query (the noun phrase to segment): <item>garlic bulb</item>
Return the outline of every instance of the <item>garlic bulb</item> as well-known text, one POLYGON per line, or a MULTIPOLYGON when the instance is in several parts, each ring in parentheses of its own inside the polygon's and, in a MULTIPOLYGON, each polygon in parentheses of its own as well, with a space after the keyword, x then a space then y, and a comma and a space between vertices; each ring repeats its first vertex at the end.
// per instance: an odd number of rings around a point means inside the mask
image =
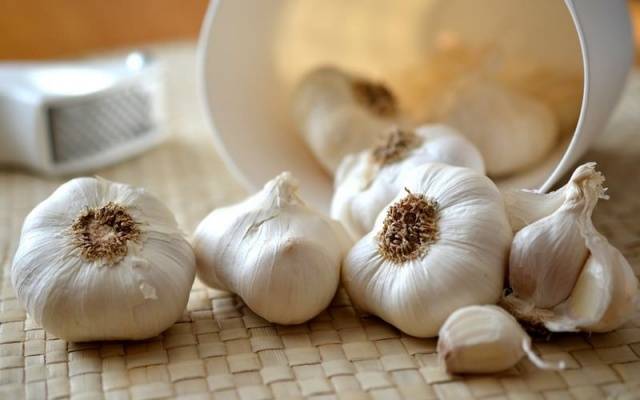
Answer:
POLYGON ((313 70, 302 79, 294 93, 292 111, 294 122, 315 156, 327 172, 334 173, 345 155, 363 150, 372 146, 379 136, 395 124, 398 111, 397 101, 392 93, 385 86, 348 73, 333 67, 324 67, 313 70))
POLYGON ((19 300, 34 319, 47 331, 68 341, 143 339, 158 335, 182 316, 195 275, 195 258, 191 247, 179 229, 171 212, 159 201, 145 190, 96 178, 78 178, 63 184, 48 198, 31 211, 24 223, 19 245, 11 268, 11 279, 19 300))
POLYGON ((607 198, 603 187, 604 177, 595 169, 596 163, 587 163, 577 168, 567 184, 555 192, 546 195, 532 192, 504 192, 511 219, 519 230, 515 235, 510 257, 509 282, 514 292, 503 299, 504 306, 520 319, 535 324, 542 324, 551 331, 571 331, 580 330, 602 332, 616 329, 630 318, 638 297, 638 281, 624 256, 614 247, 593 226, 591 215, 599 198, 607 198))
POLYGON ((437 119, 457 129, 477 146, 483 156, 488 175, 498 177, 505 176, 524 170, 542 160, 551 150, 558 139, 558 128, 554 116, 547 106, 540 102, 523 94, 511 90, 496 80, 476 76, 459 82, 443 100, 437 119))
POLYGON ((448 373, 493 373, 505 370, 515 366, 525 354, 533 364, 542 369, 564 369, 564 361, 557 364, 550 364, 539 358, 533 351, 531 345, 531 339, 514 318, 501 308, 493 305, 473 305, 459 309, 452 313, 440 329, 437 349, 439 357, 445 365, 448 373))
POLYGON ((342 275, 343 283, 355 306, 378 316, 410 335, 421 337, 435 336, 445 319, 458 308, 472 304, 493 303, 498 300, 502 291, 504 275, 512 235, 500 193, 488 178, 471 169, 428 162, 408 173, 403 183, 407 191, 403 191, 381 212, 372 231, 359 240, 345 258, 342 275))
POLYGON ((194 243, 198 276, 206 285, 236 293, 257 314, 269 321, 282 324, 293 324, 305 322, 315 316, 328 306, 338 287, 342 259, 351 242, 340 224, 309 208, 297 195, 298 186, 290 173, 285 172, 268 182, 260 192, 237 204, 215 210, 202 221, 195 232, 194 243))
POLYGON ((515 296, 524 300, 530 299, 537 307, 549 308, 558 304, 569 296, 576 282, 589 253, 585 240, 586 221, 591 221, 591 216, 599 198, 604 197, 603 176, 595 170, 595 163, 589 163, 577 168, 567 185, 562 190, 564 201, 553 213, 526 226, 516 233, 511 248, 509 267, 509 280, 515 296))
POLYGON ((408 131, 396 128, 390 131, 385 140, 379 146, 345 158, 336 175, 336 186, 331 207, 331 216, 342 222, 349 232, 355 238, 360 238, 372 229, 379 212, 402 190, 401 177, 417 166, 430 162, 440 162, 446 164, 471 168, 484 175, 484 165, 480 153, 472 144, 453 129, 444 125, 424 125, 412 131, 408 131))

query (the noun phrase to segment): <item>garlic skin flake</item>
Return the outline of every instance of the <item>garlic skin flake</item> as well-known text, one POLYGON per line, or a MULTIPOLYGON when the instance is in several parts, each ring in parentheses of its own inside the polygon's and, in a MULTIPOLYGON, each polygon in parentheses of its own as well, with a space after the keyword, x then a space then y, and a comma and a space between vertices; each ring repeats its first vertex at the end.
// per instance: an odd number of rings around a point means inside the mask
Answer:
POLYGON ((504 177, 526 169, 534 165, 548 155, 558 140, 558 130, 557 123, 550 109, 544 104, 530 97, 510 89, 496 80, 479 75, 459 81, 447 96, 443 99, 441 107, 437 113, 437 119, 457 129, 477 146, 484 158, 488 175, 495 177, 504 177))
POLYGON ((215 210, 202 221, 195 232, 194 239, 198 278, 209 286, 238 294, 249 308, 267 321, 283 324, 295 324, 304 322, 314 317, 329 305, 338 287, 342 259, 351 243, 346 233, 340 224, 309 208, 297 195, 298 185, 290 173, 285 172, 268 182, 261 191, 237 204, 215 210))
POLYGON ((182 316, 195 275, 195 259, 192 248, 178 227, 174 216, 160 201, 143 189, 95 178, 76 178, 62 185, 48 198, 34 208, 25 220, 19 244, 11 269, 11 279, 18 299, 35 321, 50 333, 69 341, 144 339, 158 335, 182 316))
POLYGON ((500 298, 512 235, 500 193, 490 179, 470 169, 434 163, 428 163, 414 169, 403 182, 408 192, 402 192, 380 213, 373 230, 357 242, 345 258, 342 275, 345 288, 357 308, 378 316, 408 334, 419 337, 434 337, 447 317, 458 308, 474 304, 494 303, 500 298))
POLYGON ((591 216, 598 199, 607 199, 603 186, 604 178, 596 169, 596 163, 587 163, 577 168, 568 183, 557 191, 547 194, 528 192, 505 192, 510 218, 515 224, 516 229, 524 225, 516 234, 511 252, 509 280, 514 292, 502 299, 502 304, 519 319, 535 325, 540 324, 553 332, 564 332, 581 330, 592 332, 606 332, 616 329, 630 319, 638 299, 638 281, 625 257, 594 227, 591 216), (577 254, 583 255, 582 248, 586 248, 586 257, 582 263, 576 263, 576 255, 568 256, 560 251, 550 251, 539 243, 527 243, 528 231, 536 231, 537 236, 548 235, 555 249, 567 248, 577 254), (527 296, 533 281, 537 286, 533 296, 527 296), (542 269, 533 267, 537 261, 545 261, 542 269), (514 251, 528 254, 515 256, 518 261, 514 263, 514 251), (562 229, 571 231, 558 234, 562 229), (519 237, 522 243, 515 244, 519 237), (574 238, 578 234, 579 244, 574 238), (576 220, 568 223, 566 219, 576 220))
POLYGON ((561 369, 565 368, 564 361, 557 364, 550 364, 539 358, 532 350, 531 339, 513 317, 500 307, 492 305, 473 305, 458 309, 452 313, 440 329, 437 349, 440 360, 445 364, 448 373, 493 373, 503 371, 514 366, 526 355, 533 364, 542 369, 561 369))
POLYGON ((346 157, 336 175, 336 189, 332 200, 331 217, 341 221, 353 238, 360 238, 371 230, 380 211, 402 190, 401 177, 416 167, 429 162, 440 162, 446 164, 471 168, 484 175, 484 164, 478 149, 454 129, 444 125, 435 124, 421 126, 412 131, 395 128, 388 133, 384 141, 377 147, 346 157))
POLYGON ((345 156, 373 146, 377 138, 397 123, 398 109, 397 100, 388 88, 383 85, 346 72, 334 67, 326 67, 316 68, 303 77, 294 93, 292 101, 292 115, 298 131, 303 137, 312 152, 326 171, 333 175, 345 156))

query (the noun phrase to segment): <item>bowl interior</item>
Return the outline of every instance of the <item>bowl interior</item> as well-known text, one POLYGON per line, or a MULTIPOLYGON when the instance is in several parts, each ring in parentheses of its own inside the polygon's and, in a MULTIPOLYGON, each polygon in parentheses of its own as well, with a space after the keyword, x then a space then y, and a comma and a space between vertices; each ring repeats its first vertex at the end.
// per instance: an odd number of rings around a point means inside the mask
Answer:
MULTIPOLYGON (((560 100, 568 116, 563 139, 546 159, 534 168, 500 181, 503 186, 535 187, 544 181, 563 155, 578 118, 582 95, 582 62, 579 40, 570 14, 562 0, 529 1, 522 0, 407 0, 390 2, 385 0, 326 0, 319 2, 266 0, 253 3, 249 10, 243 2, 218 0, 203 32, 201 84, 217 137, 218 144, 232 169, 247 186, 254 189, 284 170, 291 170, 300 181, 304 199, 324 210, 328 209, 332 192, 332 181, 315 160, 293 127, 289 115, 291 93, 296 83, 305 72, 319 65, 331 64, 384 81, 392 87, 407 110, 418 119, 422 110, 416 105, 431 101, 429 94, 438 90, 439 81, 459 65, 447 59, 450 49, 457 55, 460 48, 471 49, 472 66, 486 68, 499 68, 501 78, 510 84, 541 95, 564 85, 571 94, 560 100)), ((461 72, 468 72, 465 61, 468 54, 464 51, 461 72)))

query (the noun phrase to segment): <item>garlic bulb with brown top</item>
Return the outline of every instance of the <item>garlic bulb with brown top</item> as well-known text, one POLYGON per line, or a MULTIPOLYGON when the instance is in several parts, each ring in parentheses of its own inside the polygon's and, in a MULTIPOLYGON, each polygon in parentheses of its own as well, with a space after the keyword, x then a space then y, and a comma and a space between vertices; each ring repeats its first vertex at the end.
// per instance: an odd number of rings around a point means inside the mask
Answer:
POLYGON ((512 235, 501 196, 495 185, 485 176, 471 169, 435 163, 429 163, 418 167, 406 176, 403 184, 406 188, 380 213, 372 231, 359 240, 345 258, 342 275, 343 283, 355 306, 364 311, 378 316, 410 335, 421 337, 435 336, 445 319, 458 308, 473 304, 494 303, 500 298, 512 235))
POLYGON ((334 67, 320 67, 304 76, 295 91, 292 101, 292 115, 298 131, 302 135, 312 152, 327 172, 333 174, 345 156, 371 147, 379 137, 398 122, 398 103, 392 92, 384 85, 349 73, 334 67))
POLYGON ((424 125, 412 130, 393 128, 378 146, 360 153, 347 156, 341 165, 336 175, 335 190, 331 207, 331 216, 342 222, 353 238, 360 238, 372 229, 378 214, 402 189, 402 176, 416 167, 429 162, 439 162, 450 165, 468 167, 484 175, 484 163, 478 150, 454 129, 443 125, 424 125))
POLYGON ((158 335, 182 316, 195 275, 195 259, 193 251, 172 214, 163 204, 145 190, 96 178, 76 178, 62 185, 27 216, 11 270, 11 279, 19 301, 24 305, 27 311, 45 330, 68 341, 143 339, 158 335))

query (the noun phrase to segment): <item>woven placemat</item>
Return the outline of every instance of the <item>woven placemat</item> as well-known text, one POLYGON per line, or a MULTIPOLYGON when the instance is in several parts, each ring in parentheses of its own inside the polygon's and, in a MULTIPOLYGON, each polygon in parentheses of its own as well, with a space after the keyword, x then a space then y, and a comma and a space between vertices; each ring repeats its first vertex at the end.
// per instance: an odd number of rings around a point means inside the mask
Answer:
MULTIPOLYGON (((182 319, 156 339, 134 342, 69 343, 47 334, 29 318, 18 304, 7 273, 25 215, 63 181, 13 171, 0 172, 0 263, 3 273, 0 282, 0 399, 30 398, 127 399, 185 398, 258 399, 311 397, 321 399, 428 399, 432 398, 591 399, 610 397, 630 399, 640 398, 640 315, 615 332, 595 335, 569 334, 535 342, 535 348, 546 360, 564 360, 569 368, 560 372, 537 371, 527 360, 499 375, 461 377, 448 375, 437 362, 436 339, 422 340, 406 336, 378 319, 358 317, 345 293, 341 291, 327 310, 307 324, 295 326, 275 326, 261 319, 228 293, 212 290, 196 281, 182 319)), ((195 97, 193 47, 181 45, 162 48, 160 59, 167 63, 170 105, 168 118, 174 134, 169 142, 142 156, 98 173, 105 178, 142 186, 157 194, 174 211, 181 225, 190 232, 212 208, 239 199, 245 194, 228 173, 216 153, 195 97)), ((629 259, 637 274, 640 270, 640 179, 637 172, 640 159, 640 75, 636 72, 628 86, 625 97, 607 131, 585 159, 598 161, 609 182, 611 200, 601 202, 596 213, 596 224, 629 259)))

